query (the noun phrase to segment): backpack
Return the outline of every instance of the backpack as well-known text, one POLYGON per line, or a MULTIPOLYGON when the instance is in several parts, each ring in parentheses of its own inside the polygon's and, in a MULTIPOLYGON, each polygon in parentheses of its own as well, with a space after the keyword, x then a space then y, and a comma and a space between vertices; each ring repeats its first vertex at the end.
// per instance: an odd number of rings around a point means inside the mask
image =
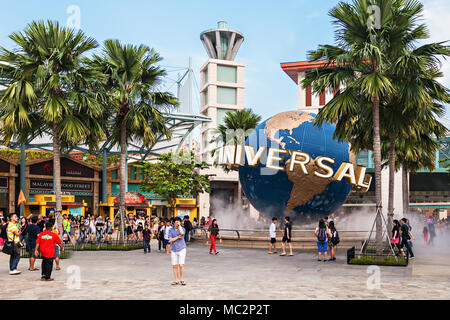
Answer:
POLYGON ((159 231, 159 235, 158 239, 160 240, 164 240, 164 233, 166 226, 162 226, 164 227, 161 227, 159 231))
POLYGON ((0 234, 0 238, 5 239, 6 241, 7 237, 7 229, 8 223, 4 224, 4 225, 0 227, 1 229, 0 234))
POLYGON ((335 247, 340 241, 338 231, 334 231, 333 233, 332 231, 332 236, 330 240, 330 241, 335 247))
POLYGON ((326 228, 319 228, 318 234, 317 237, 318 241, 323 242, 327 241, 327 235, 326 228))

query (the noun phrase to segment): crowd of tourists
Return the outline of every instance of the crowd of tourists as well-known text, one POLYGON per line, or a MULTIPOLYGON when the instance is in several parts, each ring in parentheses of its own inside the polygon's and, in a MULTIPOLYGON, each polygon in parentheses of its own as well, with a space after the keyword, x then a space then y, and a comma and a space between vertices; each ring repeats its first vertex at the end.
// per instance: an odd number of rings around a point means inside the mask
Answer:
MULTIPOLYGON (((324 218, 319 220, 318 226, 314 232, 316 239, 317 237, 318 257, 318 261, 322 261, 322 255, 323 253, 324 261, 336 261, 336 247, 340 241, 338 232, 333 221, 328 221, 328 217, 324 218), (328 260, 328 248, 330 251, 330 257, 328 260)), ((292 223, 287 215, 284 219, 282 243, 281 241, 282 252, 279 256, 293 256, 292 239, 292 223), (289 249, 289 254, 287 254, 286 250, 287 246, 289 249)), ((277 239, 277 223, 278 219, 274 216, 269 227, 269 231, 270 241, 268 254, 273 254, 277 253, 277 249, 276 245, 277 239)))
MULTIPOLYGON (((108 242, 112 240, 113 234, 119 227, 119 221, 113 222, 108 216, 105 220, 100 216, 87 215, 86 217, 63 215, 62 231, 57 228, 54 215, 50 214, 46 217, 39 215, 19 218, 17 214, 12 214, 7 217, 0 214, 0 246, 3 252, 10 255, 9 267, 11 276, 22 273, 17 269, 21 256, 21 247, 27 250, 29 257, 29 271, 35 271, 39 270, 35 265, 36 257, 41 256, 42 280, 50 281, 54 261, 56 265, 56 270, 60 270, 59 252, 64 252, 64 244, 75 244, 108 242)), ((189 215, 169 219, 161 217, 139 214, 135 217, 131 215, 127 216, 124 222, 125 239, 142 243, 144 254, 151 253, 151 239, 156 239, 158 251, 170 254, 175 279, 172 284, 186 284, 183 278, 186 253, 186 246, 194 234, 199 232, 210 240, 209 254, 215 255, 219 253, 216 247, 217 240, 222 241, 222 237, 217 219, 202 217, 199 222, 195 217, 191 223, 189 215)), ((313 233, 317 239, 317 261, 336 261, 336 250, 340 241, 334 220, 325 217, 320 219, 313 233)), ((391 237, 391 244, 398 249, 396 254, 406 256, 405 247, 410 259, 414 258, 412 240, 415 240, 410 223, 405 217, 400 220, 393 220, 393 227, 391 237)), ((293 256, 292 239, 292 223, 287 215, 283 222, 283 228, 279 229, 277 217, 273 217, 269 229, 270 240, 268 254, 277 254, 277 233, 282 232, 281 251, 280 256, 293 256)), ((437 220, 427 217, 424 221, 423 235, 425 244, 432 246, 437 235, 443 235, 450 236, 448 219, 437 220)))
MULTIPOLYGON (((106 242, 111 241, 113 232, 118 229, 118 221, 115 225, 109 218, 104 219, 100 216, 87 215, 86 218, 63 215, 62 232, 58 229, 54 215, 50 213, 47 218, 40 215, 19 218, 17 214, 11 214, 7 216, 0 215, 0 248, 2 252, 10 255, 9 268, 9 275, 17 275, 21 273, 17 268, 24 249, 29 253, 29 271, 36 271, 40 270, 35 265, 36 257, 41 257, 42 280, 52 281, 51 275, 54 261, 56 264, 56 270, 60 270, 60 252, 64 252, 64 244, 71 244, 106 242)), ((183 218, 161 219, 155 216, 149 217, 140 214, 136 217, 130 216, 126 219, 124 232, 127 239, 142 243, 145 254, 151 252, 150 240, 154 238, 158 240, 158 250, 170 254, 173 265, 180 269, 180 282, 176 276, 176 283, 186 284, 183 279, 185 252, 186 245, 198 226, 197 219, 190 221, 189 216, 183 218)), ((219 233, 217 223, 213 222, 211 240, 219 233)))
POLYGON ((423 230, 422 232, 425 246, 431 246, 435 245, 435 239, 443 239, 441 240, 449 244, 448 240, 450 239, 450 219, 446 218, 439 219, 431 217, 423 217, 423 230))
POLYGON ((56 264, 56 270, 60 270, 59 259, 60 252, 64 252, 61 239, 61 233, 56 225, 54 217, 50 216, 44 219, 40 216, 34 216, 29 219, 23 218, 19 219, 18 215, 13 213, 6 217, 0 215, 0 246, 3 253, 10 255, 9 266, 9 275, 17 275, 22 272, 17 269, 21 256, 22 248, 26 248, 29 255, 29 271, 39 271, 35 266, 36 257, 41 256, 42 260, 41 269, 42 267, 41 280, 52 281, 51 275, 53 268, 54 260, 56 264))

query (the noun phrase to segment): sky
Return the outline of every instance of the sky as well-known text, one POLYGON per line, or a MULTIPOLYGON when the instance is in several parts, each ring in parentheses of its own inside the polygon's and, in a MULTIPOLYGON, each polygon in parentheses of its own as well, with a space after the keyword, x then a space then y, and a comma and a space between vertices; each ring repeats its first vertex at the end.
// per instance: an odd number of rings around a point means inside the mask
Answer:
MULTIPOLYGON (((173 80, 186 67, 191 56, 198 84, 200 67, 207 61, 208 57, 199 37, 202 31, 216 27, 218 21, 227 21, 229 28, 242 32, 245 39, 234 61, 246 63, 245 74, 245 105, 262 116, 263 120, 279 112, 297 109, 297 85, 281 70, 280 63, 306 60, 308 50, 317 49, 319 44, 332 44, 334 40, 333 27, 327 12, 339 2, 335 0, 244 0, 213 1, 209 0, 130 0, 126 1, 108 0, 70 0, 41 1, 24 0, 20 1, 4 1, 0 15, 0 45, 12 50, 14 44, 8 37, 12 32, 21 31, 33 20, 56 20, 65 25, 73 20, 74 12, 70 9, 74 4, 79 9, 80 27, 87 35, 96 39, 100 44, 107 39, 118 39, 124 43, 144 44, 154 48, 165 59, 160 63, 168 72, 166 88, 176 92, 173 80)), ((450 40, 450 0, 422 0, 425 7, 423 19, 430 29, 431 37, 428 41, 443 41, 450 40)), ((444 61, 443 66, 444 78, 440 81, 450 88, 450 61, 444 61)), ((450 117, 450 106, 445 117, 450 117)), ((450 126, 450 121, 442 120, 450 126)))

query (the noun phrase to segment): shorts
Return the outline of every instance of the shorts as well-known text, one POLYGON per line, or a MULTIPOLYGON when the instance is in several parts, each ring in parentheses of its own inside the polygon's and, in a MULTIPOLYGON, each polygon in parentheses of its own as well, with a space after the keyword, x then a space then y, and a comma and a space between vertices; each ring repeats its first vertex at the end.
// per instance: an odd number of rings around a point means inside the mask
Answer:
POLYGON ((168 239, 164 239, 164 244, 166 245, 170 244, 170 241, 168 239))
POLYGON ((129 234, 132 234, 133 232, 131 227, 127 227, 126 231, 128 235, 129 234))
POLYGON ((287 238, 286 234, 285 236, 283 236, 282 242, 285 242, 290 243, 291 242, 291 238, 287 238))
POLYGON ((137 231, 140 232, 144 231, 143 230, 143 227, 137 227, 137 231))
POLYGON ((32 245, 34 246, 27 244, 27 250, 30 255, 30 258, 36 258, 35 253, 36 244, 32 245))
POLYGON ((318 251, 320 253, 325 253, 327 252, 328 242, 329 241, 317 241, 318 251))
POLYGON ((55 245, 54 254, 54 258, 58 258, 60 254, 60 249, 59 245, 55 245))
POLYGON ((186 248, 185 248, 178 252, 171 252, 171 261, 173 266, 176 265, 183 265, 185 264, 186 248))
POLYGON ((270 241, 271 245, 272 244, 276 243, 276 238, 271 238, 270 241))

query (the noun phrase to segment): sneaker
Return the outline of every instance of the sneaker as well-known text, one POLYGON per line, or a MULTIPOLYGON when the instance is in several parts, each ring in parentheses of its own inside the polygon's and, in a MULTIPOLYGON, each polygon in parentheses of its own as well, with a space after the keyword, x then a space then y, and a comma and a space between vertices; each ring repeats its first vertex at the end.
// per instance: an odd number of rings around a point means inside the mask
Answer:
POLYGON ((216 252, 215 255, 216 255, 220 252, 216 252))
POLYGON ((410 260, 415 258, 415 256, 412 256, 408 258, 410 259, 410 260))
POLYGON ((12 271, 9 271, 9 274, 12 275, 17 275, 21 273, 21 271, 20 271, 16 269, 12 271))

